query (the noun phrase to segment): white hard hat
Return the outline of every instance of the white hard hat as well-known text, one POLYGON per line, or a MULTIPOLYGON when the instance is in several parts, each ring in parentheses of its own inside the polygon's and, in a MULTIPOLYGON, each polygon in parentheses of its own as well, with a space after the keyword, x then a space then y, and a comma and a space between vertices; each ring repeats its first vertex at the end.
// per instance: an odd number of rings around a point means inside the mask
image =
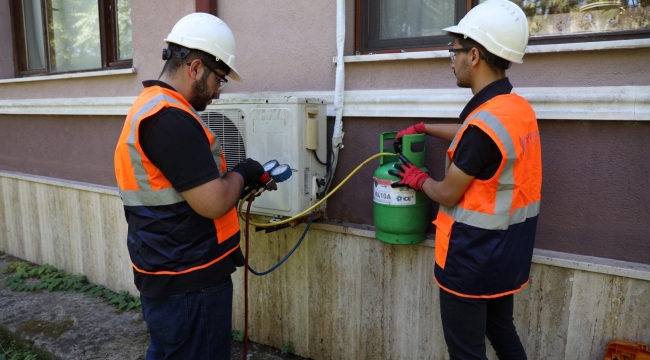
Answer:
POLYGON ((175 25, 167 37, 164 41, 168 43, 174 43, 190 49, 194 49, 201 50, 215 56, 217 60, 223 61, 231 70, 228 76, 237 81, 243 81, 235 67, 236 43, 232 32, 225 22, 213 15, 206 13, 192 13, 181 18, 175 25))
POLYGON ((458 25, 444 28, 443 31, 465 35, 483 46, 491 53, 506 60, 516 63, 522 63, 529 36, 529 28, 526 16, 522 9, 513 2, 506 0, 489 0, 472 8, 460 21, 458 25))

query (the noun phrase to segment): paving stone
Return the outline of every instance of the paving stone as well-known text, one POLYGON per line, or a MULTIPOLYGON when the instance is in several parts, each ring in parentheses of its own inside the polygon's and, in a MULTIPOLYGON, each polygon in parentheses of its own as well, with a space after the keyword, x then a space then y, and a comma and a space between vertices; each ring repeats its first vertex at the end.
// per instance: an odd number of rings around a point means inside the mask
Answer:
MULTIPOLYGON (((0 329, 13 333, 17 337, 41 350, 44 355, 54 359, 73 360, 135 360, 144 359, 149 343, 148 331, 140 311, 120 311, 105 301, 77 293, 51 292, 44 290, 32 292, 17 292, 10 290, 4 280, 13 274, 0 274, 0 329)), ((248 360, 299 360, 304 358, 294 355, 281 356, 281 350, 249 341, 248 348, 248 360)), ((232 359, 243 359, 243 344, 233 340, 232 359)), ((0 252, 0 270, 11 262, 22 260, 0 252)))

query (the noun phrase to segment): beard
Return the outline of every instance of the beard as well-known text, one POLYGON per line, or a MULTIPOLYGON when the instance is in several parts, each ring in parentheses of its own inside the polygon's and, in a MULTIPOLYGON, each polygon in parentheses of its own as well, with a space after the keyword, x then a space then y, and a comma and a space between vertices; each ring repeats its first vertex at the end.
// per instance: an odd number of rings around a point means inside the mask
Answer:
POLYGON ((192 84, 191 91, 190 99, 188 99, 188 103, 198 112, 202 111, 206 109, 207 105, 211 103, 213 96, 213 92, 208 91, 208 84, 207 80, 210 74, 207 70, 202 77, 202 78, 192 84))
POLYGON ((471 78, 469 59, 465 58, 460 61, 460 66, 455 66, 454 73, 457 79, 457 86, 463 88, 467 88, 471 87, 470 77, 471 78))

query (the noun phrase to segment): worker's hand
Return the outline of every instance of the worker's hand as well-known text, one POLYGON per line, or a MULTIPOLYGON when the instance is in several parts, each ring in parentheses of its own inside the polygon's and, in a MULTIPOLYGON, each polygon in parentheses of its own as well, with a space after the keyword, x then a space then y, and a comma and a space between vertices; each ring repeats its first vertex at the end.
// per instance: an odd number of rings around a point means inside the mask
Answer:
POLYGON ((239 200, 248 200, 251 193, 256 192, 257 190, 257 188, 252 187, 248 186, 250 187, 244 187, 241 192, 239 200))
POLYGON ((396 164, 393 166, 398 170, 389 170, 388 173, 395 176, 402 178, 402 180, 391 183, 391 187, 409 187, 417 191, 422 191, 422 186, 426 180, 430 178, 429 175, 411 163, 404 155, 400 155, 399 158, 404 165, 396 164))
POLYGON ((402 153, 402 137, 405 135, 411 135, 415 134, 426 133, 426 129, 424 123, 422 122, 415 125, 409 127, 397 133, 393 146, 396 153, 402 153))
POLYGON ((250 187, 250 186, 255 184, 258 180, 265 172, 263 166, 258 162, 252 159, 248 158, 233 167, 231 171, 236 172, 240 174, 244 180, 244 188, 250 187))

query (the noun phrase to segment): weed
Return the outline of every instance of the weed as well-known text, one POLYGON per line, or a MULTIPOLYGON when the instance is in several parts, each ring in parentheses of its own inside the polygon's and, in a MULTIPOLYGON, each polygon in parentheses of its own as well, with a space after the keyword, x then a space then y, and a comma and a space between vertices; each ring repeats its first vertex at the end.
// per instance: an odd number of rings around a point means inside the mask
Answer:
POLYGON ((236 341, 241 343, 242 342, 244 341, 244 335, 243 331, 236 330, 232 330, 231 333, 232 338, 236 341))
POLYGON ((281 350, 281 355, 284 356, 291 354, 294 352, 293 343, 290 341, 285 341, 282 343, 281 350))
POLYGON ((81 274, 71 275, 48 264, 43 265, 39 267, 35 267, 26 262, 11 262, 2 269, 2 273, 16 273, 4 279, 6 283, 12 291, 37 291, 46 289, 50 291, 59 291, 83 293, 94 298, 103 298, 110 304, 117 306, 118 310, 129 311, 133 309, 141 309, 141 303, 139 298, 133 296, 127 291, 122 291, 118 294, 100 285, 89 283, 86 276, 81 274))
POLYGON ((41 358, 37 354, 28 347, 7 336, 2 332, 0 332, 0 360, 35 360, 41 358))

